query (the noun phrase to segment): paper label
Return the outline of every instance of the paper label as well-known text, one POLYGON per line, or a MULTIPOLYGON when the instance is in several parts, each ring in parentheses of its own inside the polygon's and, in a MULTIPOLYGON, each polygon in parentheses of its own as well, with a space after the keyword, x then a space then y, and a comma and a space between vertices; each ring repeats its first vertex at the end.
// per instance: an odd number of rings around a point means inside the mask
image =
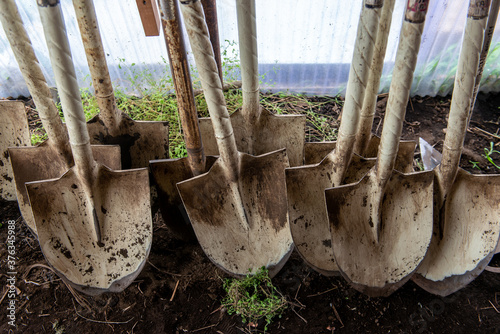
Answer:
POLYGON ((423 23, 425 20, 426 13, 428 8, 429 0, 408 0, 405 15, 405 20, 414 23, 423 23))
POLYGON ((488 15, 489 10, 490 6, 490 0, 470 0, 470 2, 468 12, 468 17, 470 17, 474 19, 481 19, 487 17, 488 15))

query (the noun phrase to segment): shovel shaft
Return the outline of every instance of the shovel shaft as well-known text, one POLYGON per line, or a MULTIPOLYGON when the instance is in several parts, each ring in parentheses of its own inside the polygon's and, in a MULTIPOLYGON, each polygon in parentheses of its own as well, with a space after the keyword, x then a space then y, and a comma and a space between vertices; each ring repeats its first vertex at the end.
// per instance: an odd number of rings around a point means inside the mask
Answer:
POLYGON ((52 145, 54 145, 70 166, 72 162, 71 150, 68 144, 68 135, 64 128, 56 106, 52 99, 51 93, 34 52, 31 42, 26 31, 14 0, 6 0, 0 2, 0 19, 19 66, 25 82, 37 108, 38 113, 52 145))
POLYGON ((183 35, 180 24, 178 3, 175 1, 160 0, 161 16, 168 53, 169 61, 175 88, 179 113, 181 120, 188 156, 188 162, 192 171, 195 176, 204 172, 206 159, 204 153, 198 121, 197 113, 189 68, 186 53, 183 35))
POLYGON ((256 23, 255 10, 255 0, 237 0, 236 3, 237 12, 238 32, 241 68, 243 99, 242 114, 247 125, 247 130, 251 130, 252 126, 257 123, 260 115, 259 100, 258 60, 256 23))
POLYGON ((470 110, 473 93, 480 59, 489 7, 489 1, 470 0, 469 9, 461 52, 459 57, 448 121, 448 126, 443 148, 443 155, 438 175, 439 185, 441 188, 443 196, 447 194, 452 185, 459 167, 460 158, 466 131, 467 121, 470 110), (484 6, 477 6, 482 3, 484 6))
POLYGON ((475 81, 473 96, 472 95, 470 111, 468 119, 468 125, 471 118, 475 103, 478 92, 479 92, 480 84, 484 67, 495 28, 496 22, 498 17, 500 5, 500 0, 492 0, 484 36, 484 39, 480 56, 478 71, 475 81))
POLYGON ((223 83, 223 78, 221 57, 218 27, 216 0, 201 0, 210 37, 210 39, 213 49, 215 58, 218 68, 219 76, 222 83, 223 83))
POLYGON ((89 193, 93 182, 93 173, 95 165, 86 127, 86 123, 80 96, 79 88, 74 67, 72 60, 71 53, 59 1, 55 0, 38 0, 38 7, 53 69, 69 134, 70 143, 76 168, 78 172, 84 181, 89 193))
POLYGON ((218 72, 212 49, 210 42, 202 8, 199 0, 187 0, 181 2, 181 8, 185 22, 187 32, 189 37, 195 60, 199 73, 204 93, 207 103, 221 159, 225 169, 228 179, 236 181, 239 169, 239 156, 230 119, 225 103, 221 82, 218 76, 218 72))
POLYGON ((100 118, 104 123, 111 135, 115 135, 120 121, 119 112, 117 108, 113 89, 106 61, 94 5, 92 0, 73 0, 74 7, 86 54, 87 60, 93 83, 95 94, 100 111, 100 118))
POLYGON ((376 109, 377 96, 380 84, 380 78, 382 73, 387 44, 388 37, 390 30, 395 0, 385 0, 378 26, 378 32, 375 42, 372 61, 365 94, 361 111, 359 125, 354 148, 354 152, 360 155, 364 156, 366 150, 371 136, 372 125, 376 109))
POLYGON ((346 93, 345 102, 342 113, 342 119, 339 131, 336 149, 329 154, 328 158, 332 160, 336 170, 333 179, 333 185, 340 185, 343 179, 351 158, 359 120, 359 116, 364 97, 369 74, 370 64, 372 60, 374 44, 376 38, 380 14, 383 1, 371 1, 365 0, 362 10, 358 26, 357 35, 348 81, 346 93))
POLYGON ((389 93, 389 97, 385 115, 383 128, 379 150, 377 167, 376 171, 378 180, 383 187, 392 175, 406 111, 409 96, 421 40, 422 31, 423 31, 428 4, 428 0, 410 0, 407 6, 401 32, 389 93))

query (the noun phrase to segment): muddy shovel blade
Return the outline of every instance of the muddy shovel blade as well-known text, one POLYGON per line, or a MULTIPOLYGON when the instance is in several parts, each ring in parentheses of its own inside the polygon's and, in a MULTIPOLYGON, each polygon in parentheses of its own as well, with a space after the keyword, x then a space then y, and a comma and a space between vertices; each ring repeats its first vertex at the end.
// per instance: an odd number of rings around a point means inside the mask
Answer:
MULTIPOLYGON (((324 275, 330 276, 338 274, 338 268, 334 259, 332 249, 331 232, 326 213, 323 193, 317 190, 331 187, 333 165, 330 160, 326 159, 319 164, 305 168, 290 168, 286 170, 289 221, 295 248, 307 264, 317 271, 324 275)), ((368 160, 354 155, 345 177, 345 183, 357 182, 375 165, 375 159, 368 160)))
POLYGON ((290 255, 293 247, 287 220, 284 170, 288 163, 285 151, 282 150, 256 157, 240 153, 240 172, 238 180, 227 179, 220 159, 216 161, 209 172, 178 184, 178 188, 199 242, 209 258, 223 270, 234 276, 243 277, 250 272, 254 273, 262 266, 268 267, 271 278, 280 270, 290 255), (244 217, 239 216, 237 208, 242 206, 245 213, 244 217), (233 189, 239 189, 241 199, 234 195, 233 189))
POLYGON ((433 240, 429 248, 428 254, 413 279, 416 283, 427 291, 442 296, 446 296, 463 288, 477 277, 485 268, 493 256, 498 242, 500 230, 500 175, 473 175, 460 168, 443 208, 435 208, 436 215, 440 215, 441 225, 435 224, 433 240))
POLYGON ((100 165, 97 172, 98 176, 96 181, 99 186, 94 193, 95 211, 83 189, 81 179, 75 175, 75 168, 71 169, 60 178, 26 184, 36 223, 40 245, 45 258, 62 278, 76 289, 90 295, 95 295, 105 292, 120 292, 131 283, 140 272, 145 263, 150 250, 152 239, 151 211, 149 204, 144 198, 149 198, 149 178, 147 170, 113 171, 100 165), (102 237, 102 244, 97 243, 92 234, 95 217, 98 220, 102 237))
POLYGON ((120 145, 122 156, 122 168, 124 169, 144 167, 148 166, 150 160, 166 158, 168 155, 168 122, 146 121, 134 121, 123 113, 119 112, 122 114, 121 120, 117 128, 118 134, 112 136, 109 130, 103 123, 98 114, 88 122, 87 127, 92 144, 109 145, 120 145))
POLYGON ((30 136, 26 114, 23 102, 17 101, 1 101, 0 104, 0 197, 6 201, 16 201, 16 190, 14 176, 9 157, 8 148, 19 146, 30 146, 30 136))
MULTIPOLYGON (((304 153, 305 165, 314 164, 318 163, 326 157, 336 146, 336 141, 330 141, 326 142, 307 142, 304 146, 304 153)), ((413 164, 414 153, 416 146, 416 142, 412 141, 401 141, 399 147, 395 164, 395 169, 405 173, 413 172, 412 164, 413 164)), ((380 141, 380 137, 372 134, 365 153, 362 157, 367 158, 376 158, 380 141)))
POLYGON ((433 211, 433 172, 405 174, 395 171, 388 183, 380 207, 370 201, 379 186, 374 173, 370 172, 359 183, 327 189, 325 193, 331 230, 333 253, 343 276, 357 290, 371 296, 388 296, 407 281, 425 256, 432 234, 432 227, 429 221, 433 211), (381 226, 376 231, 377 220, 381 226), (412 219, 407 219, 409 213, 412 219))
MULTIPOLYGON (((299 166, 303 165, 303 156, 305 136, 305 118, 301 115, 275 115, 265 109, 262 110, 257 124, 250 125, 245 121, 240 108, 230 116, 238 149, 241 152, 247 152, 257 156, 283 148, 287 148, 287 155, 289 156, 290 166, 299 166), (249 126, 253 127, 253 136, 250 138, 245 135, 249 126), (249 143, 253 146, 253 152, 250 152, 249 143)), ((199 124, 206 155, 218 155, 219 153, 212 124, 210 118, 201 118, 199 124)))

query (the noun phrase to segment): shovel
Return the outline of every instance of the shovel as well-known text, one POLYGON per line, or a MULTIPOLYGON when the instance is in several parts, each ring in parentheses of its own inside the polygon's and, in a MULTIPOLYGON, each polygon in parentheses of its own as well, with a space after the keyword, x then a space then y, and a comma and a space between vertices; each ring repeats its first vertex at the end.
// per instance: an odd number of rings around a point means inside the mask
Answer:
MULTIPOLYGON (((241 59, 241 67, 243 98, 243 107, 231 115, 231 121, 237 145, 239 151, 254 155, 263 154, 286 147, 291 167, 303 165, 303 155, 305 135, 305 126, 306 118, 302 115, 284 115, 276 116, 259 105, 259 86, 255 10, 255 0, 248 1, 236 0, 238 24, 238 31, 241 59)), ((200 127, 206 154, 213 155, 219 154, 211 119, 203 117, 200 121, 200 127)))
POLYGON ((458 167, 467 127, 467 122, 474 90, 484 32, 488 14, 489 1, 470 0, 465 32, 456 75, 441 164, 434 169, 435 176, 434 225, 433 238, 427 254, 413 280, 421 287, 431 293, 446 296, 464 287, 478 276, 485 268, 494 254, 498 242, 500 230, 500 175, 472 175, 458 167))
POLYGON ((35 221, 41 248, 46 260, 64 281, 83 293, 94 295, 104 292, 119 292, 125 289, 135 278, 144 266, 151 247, 152 237, 152 221, 150 205, 148 172, 146 168, 122 171, 113 171, 95 161, 91 149, 76 76, 72 61, 69 45, 59 2, 55 6, 52 0, 39 0, 37 2, 46 40, 67 125, 75 166, 58 179, 26 183, 35 221))
POLYGON ((189 69, 190 70, 186 55, 184 40, 180 24, 180 15, 177 1, 160 0, 160 4, 162 21, 169 59, 175 87, 179 113, 181 120, 188 156, 187 158, 150 161, 150 170, 156 183, 159 197, 159 205, 164 221, 175 235, 184 239, 194 238, 194 233, 190 223, 182 223, 186 214, 176 186, 177 183, 207 172, 216 160, 213 156, 205 157, 202 141, 198 124, 198 119, 189 69))
POLYGON ((369 62, 372 58, 374 45, 372 32, 376 32, 382 5, 382 1, 365 1, 363 5, 358 26, 357 35, 347 88, 343 114, 336 148, 328 154, 320 163, 301 167, 290 168, 286 170, 286 180, 288 200, 288 209, 291 232, 295 244, 295 248, 309 266, 325 275, 333 275, 338 274, 338 269, 333 256, 331 235, 324 198, 324 189, 339 185, 343 182, 349 183, 357 181, 374 166, 375 159, 367 160, 352 154, 359 117, 359 110, 364 97, 369 71, 369 62))
POLYGON ((209 39, 202 8, 198 0, 181 2, 182 12, 214 128, 220 155, 208 173, 197 176, 189 180, 178 183, 178 189, 198 240, 208 257, 217 265, 230 274, 239 277, 243 277, 250 272, 254 273, 263 266, 268 268, 271 277, 280 270, 293 250, 293 245, 287 220, 285 180, 284 170, 288 165, 287 155, 284 149, 256 157, 248 154, 238 152, 234 134, 226 107, 221 84, 209 39))
POLYGON ((399 42, 377 160, 377 164, 358 183, 327 189, 325 195, 331 230, 333 253, 342 276, 357 290, 371 296, 388 296, 407 281, 425 256, 432 234, 433 196, 433 172, 404 173, 394 170, 395 160, 407 105, 427 9, 428 1, 410 0, 407 5, 399 42))
MULTIPOLYGON (((9 154, 12 165, 19 207, 24 220, 33 233, 37 234, 36 228, 25 184, 27 182, 57 178, 64 174, 74 163, 67 132, 64 127, 43 74, 39 65, 32 46, 23 24, 14 0, 0 1, 0 19, 21 71, 38 111, 42 124, 48 135, 48 140, 34 147, 9 148, 9 154)), ((93 146, 92 150, 96 160, 113 169, 120 169, 120 156, 119 147, 107 146, 93 146)))
POLYGON ((149 160, 168 158, 168 122, 148 121, 135 121, 117 109, 115 98, 108 70, 96 15, 93 0, 73 0, 74 7, 86 54, 100 113, 88 121, 88 130, 92 144, 115 145, 120 145, 122 158, 122 169, 145 167, 149 166, 149 160))
POLYGON ((24 103, 20 101, 0 101, 0 188, 0 198, 7 201, 14 201, 17 199, 16 194, 16 188, 8 150, 9 147, 22 146, 30 146, 30 136, 24 103))
MULTIPOLYGON (((366 90, 361 110, 354 148, 354 152, 366 158, 375 158, 377 154, 380 138, 372 133, 371 131, 376 109, 377 98, 386 50, 388 36, 390 31, 392 16, 395 0, 385 0, 382 8, 378 25, 378 31, 374 43, 373 59, 371 61, 371 69, 366 86, 366 90)), ((305 164, 314 164, 319 162, 331 151, 335 148, 336 142, 313 142, 309 143, 305 143, 305 164)), ((395 165, 395 169, 405 172, 410 172, 414 170, 412 166, 416 142, 410 141, 401 141, 395 165)))

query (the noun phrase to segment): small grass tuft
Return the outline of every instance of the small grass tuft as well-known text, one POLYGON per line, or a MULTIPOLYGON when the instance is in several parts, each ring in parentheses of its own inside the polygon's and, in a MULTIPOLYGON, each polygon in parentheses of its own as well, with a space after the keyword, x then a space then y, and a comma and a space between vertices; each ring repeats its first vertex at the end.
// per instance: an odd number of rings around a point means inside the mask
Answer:
POLYGON ((227 309, 228 314, 237 314, 241 316, 243 322, 255 327, 259 320, 265 319, 266 323, 264 329, 265 331, 275 316, 281 317, 282 312, 287 308, 287 301, 276 288, 272 283, 266 268, 262 267, 254 275, 248 274, 243 280, 233 279, 225 279, 223 287, 227 294, 221 304, 227 309))

